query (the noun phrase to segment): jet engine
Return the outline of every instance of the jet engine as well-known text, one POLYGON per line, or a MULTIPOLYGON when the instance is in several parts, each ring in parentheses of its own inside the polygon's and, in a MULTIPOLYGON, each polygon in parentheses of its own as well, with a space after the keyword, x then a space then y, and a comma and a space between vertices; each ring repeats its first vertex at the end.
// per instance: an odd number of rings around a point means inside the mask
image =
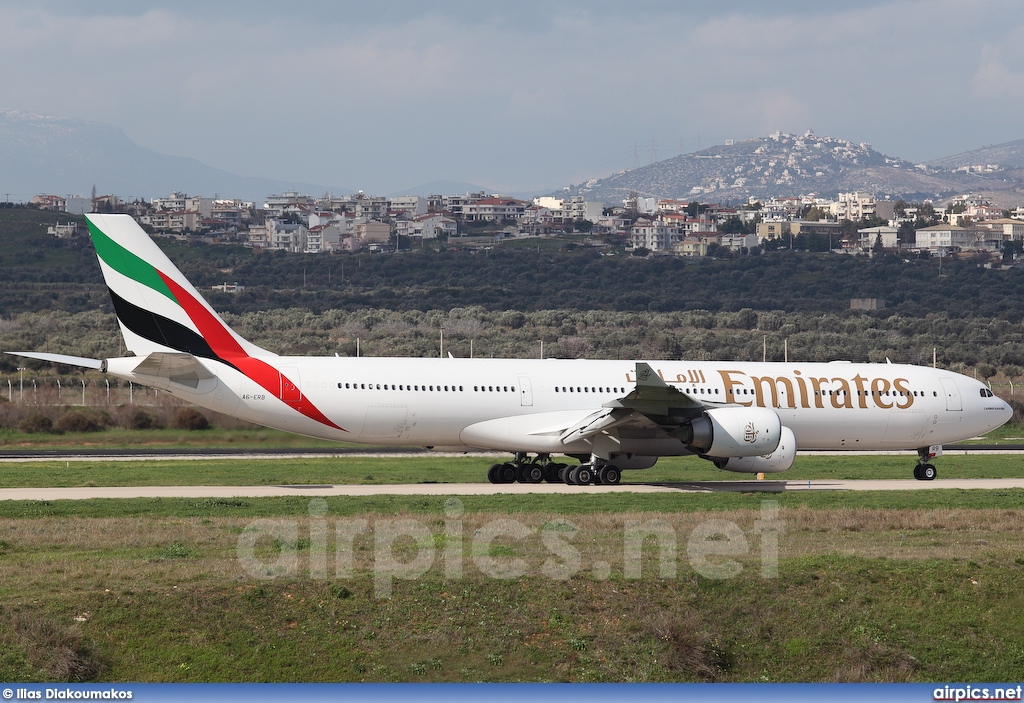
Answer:
POLYGON ((739 457, 757 457, 770 454, 778 448, 782 434, 781 420, 774 410, 763 408, 730 407, 708 409, 699 417, 682 426, 675 435, 692 451, 700 456, 712 459, 727 459, 739 457))
POLYGON ((795 437, 791 429, 785 426, 781 427, 781 438, 778 446, 775 451, 767 455, 748 457, 732 457, 725 459, 711 459, 719 469, 744 473, 778 473, 788 470, 793 465, 797 449, 795 437))

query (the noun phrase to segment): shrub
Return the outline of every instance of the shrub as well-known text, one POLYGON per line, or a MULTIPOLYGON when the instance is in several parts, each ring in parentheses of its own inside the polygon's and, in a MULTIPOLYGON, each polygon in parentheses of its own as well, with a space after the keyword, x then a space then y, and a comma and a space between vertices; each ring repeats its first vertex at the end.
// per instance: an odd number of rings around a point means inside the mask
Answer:
POLYGON ((69 410, 58 417, 56 422, 53 424, 53 428, 60 432, 98 432, 103 429, 102 424, 97 420, 95 415, 81 410, 69 410))
POLYGON ((22 420, 17 427, 21 432, 31 434, 50 433, 54 431, 53 422, 49 417, 39 412, 33 412, 22 420))
POLYGON ((93 643, 87 639, 77 625, 70 626, 34 613, 16 613, 12 615, 5 612, 3 618, 12 635, 11 639, 25 651, 28 661, 40 670, 43 679, 70 682, 87 682, 97 680, 106 667, 104 662, 93 643))
POLYGON ((176 410, 170 421, 170 425, 173 429, 190 430, 204 430, 210 427, 208 419, 200 412, 194 408, 190 407, 181 407, 176 410))
POLYGON ((158 418, 152 413, 143 409, 137 409, 129 417, 127 423, 128 429, 137 430, 144 430, 157 428, 160 424, 158 418))

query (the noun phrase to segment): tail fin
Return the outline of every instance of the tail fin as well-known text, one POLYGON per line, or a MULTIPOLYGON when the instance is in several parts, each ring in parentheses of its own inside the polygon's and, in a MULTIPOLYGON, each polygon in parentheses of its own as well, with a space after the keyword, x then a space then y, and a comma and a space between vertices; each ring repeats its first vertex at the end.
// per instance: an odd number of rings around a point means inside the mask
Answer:
POLYGON ((137 355, 145 356, 155 352, 180 352, 231 363, 238 357, 274 356, 268 352, 248 342, 230 329, 175 266, 129 215, 88 214, 86 220, 127 348, 137 355))

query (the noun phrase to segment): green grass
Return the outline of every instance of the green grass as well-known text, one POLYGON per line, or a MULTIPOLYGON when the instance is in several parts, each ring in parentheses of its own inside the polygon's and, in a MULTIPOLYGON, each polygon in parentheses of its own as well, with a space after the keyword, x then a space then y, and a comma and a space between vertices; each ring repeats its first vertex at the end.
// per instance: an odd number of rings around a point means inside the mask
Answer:
POLYGON ((109 429, 97 432, 54 434, 27 434, 11 428, 0 429, 0 449, 44 450, 135 449, 235 449, 241 450, 258 449, 311 449, 365 446, 314 439, 272 429, 255 427, 251 429, 221 429, 217 428, 201 431, 176 430, 170 429, 135 430, 109 429))
MULTIPOLYGON (((514 579, 485 577, 467 551, 462 578, 445 577, 441 560, 414 580, 394 579, 391 597, 380 597, 374 574, 364 567, 348 578, 302 575, 259 580, 241 570, 232 546, 245 520, 218 518, 172 521, 153 516, 114 522, 74 518, 23 520, 6 527, 15 533, 0 559, 8 576, 0 585, 0 680, 66 680, 66 663, 48 656, 56 639, 100 680, 123 681, 832 681, 1014 680, 1024 663, 1024 599, 1018 586, 1024 574, 1024 553, 1008 527, 990 536, 1011 545, 978 544, 988 512, 962 507, 953 511, 975 527, 958 537, 968 545, 953 557, 931 558, 924 552, 889 558, 870 553, 877 540, 905 539, 883 524, 906 511, 882 511, 875 527, 848 534, 827 510, 814 515, 784 509, 778 577, 761 578, 758 538, 749 521, 757 512, 697 514, 678 528, 683 539, 675 577, 660 578, 647 566, 639 578, 626 578, 613 555, 622 548, 615 524, 576 515, 583 529, 574 542, 583 555, 582 570, 562 581, 542 576, 537 538, 512 551, 505 543, 490 551, 491 558, 527 558, 528 572, 514 579), (737 521, 751 548, 735 557, 743 568, 733 579, 703 577, 686 557, 686 536, 707 517, 737 521), (591 574, 590 540, 604 541, 611 563, 607 577, 591 574)), ((463 540, 474 539, 476 521, 510 514, 479 513, 468 505, 463 540)), ((310 542, 304 537, 298 546, 302 565, 309 558, 310 542)), ((360 563, 375 558, 373 548, 357 547, 360 563)), ((679 521, 670 508, 655 519, 679 521)), ((371 522, 382 519, 377 512, 359 513, 371 522)), ((552 520, 539 515, 528 525, 552 520)))
MULTIPOLYGON (((463 496, 458 518, 446 518, 446 496, 296 497, 269 498, 0 501, 0 679, 10 681, 574 681, 890 681, 1015 680, 1024 665, 1024 547, 1021 542, 1024 490, 938 489, 923 491, 827 491, 463 496), (374 563, 381 526, 395 520, 415 520, 429 529, 435 551, 431 568, 413 580, 393 580, 391 597, 380 597, 374 563), (707 579, 687 556, 698 529, 726 521, 739 527, 747 548, 734 557, 742 569, 733 579, 707 579), (258 543, 259 558, 272 565, 283 544, 295 546, 298 570, 268 580, 246 570, 238 558, 239 537, 260 517, 297 526, 295 538, 258 543), (639 519, 669 526, 677 541, 675 577, 658 577, 656 543, 646 544, 641 578, 626 578, 623 563, 625 521, 639 519), (580 569, 563 581, 542 575, 543 563, 566 563, 539 538, 543 526, 577 525, 558 533, 581 554, 580 569), (762 534, 755 530, 768 500, 775 503, 782 521, 777 578, 761 578, 762 534), (353 541, 355 573, 346 579, 336 576, 336 526, 363 519, 369 527, 353 541), (508 519, 528 527, 527 538, 500 537, 484 549, 475 544, 484 526, 508 519), (312 519, 325 521, 328 548, 325 574, 312 574, 312 519), (527 572, 512 580, 487 576, 478 565, 484 556, 504 565, 521 558, 527 572), (464 569, 459 579, 446 574, 444 553, 461 538, 464 569)), ((0 462, 0 485, 130 485, 482 481, 487 458, 419 455, 394 459, 357 457, 255 460, 0 462)), ((914 456, 804 456, 780 479, 908 478, 914 456)), ((649 471, 626 473, 627 480, 750 480, 691 458, 665 460, 649 471)), ((1019 475, 1022 458, 1007 454, 941 458, 940 476, 1019 475)), ((391 542, 398 561, 407 564, 416 555, 412 541, 391 542)))
MULTIPOLYGON (((114 461, 102 459, 79 461, 20 461, 0 462, 0 488, 35 487, 194 485, 364 484, 451 483, 485 483, 487 466, 502 458, 482 456, 448 456, 426 453, 400 457, 332 456, 305 458, 272 458, 114 461)), ((821 455, 799 455, 793 468, 786 472, 767 476, 767 480, 804 481, 859 479, 911 479, 916 457, 912 455, 893 456, 821 455)), ((650 470, 623 472, 624 483, 667 483, 697 481, 751 481, 754 475, 720 471, 706 461, 693 457, 662 459, 650 470)), ((936 461, 940 479, 1024 477, 1024 456, 996 454, 948 455, 936 461)))
MULTIPOLYGON (((850 509, 940 510, 945 509, 1024 509, 1024 489, 980 490, 935 489, 924 491, 797 491, 785 493, 764 492, 682 493, 628 493, 577 495, 572 494, 464 496, 457 498, 467 511, 518 514, 548 513, 564 515, 579 515, 637 513, 697 513, 760 508, 764 500, 778 501, 781 507, 817 510, 850 509)), ((16 500, 0 501, 0 518, 16 519, 61 517, 124 518, 143 516, 169 518, 309 516, 311 498, 300 496, 262 498, 149 498, 22 501, 16 500)), ((437 516, 445 515, 445 496, 379 496, 338 496, 324 498, 330 516, 348 516, 366 513, 388 515, 407 513, 437 516)))
MULTIPOLYGON (((900 563, 825 556, 786 562, 781 579, 765 582, 755 577, 716 582, 691 575, 672 581, 595 581, 591 579, 452 582, 434 578, 398 585, 391 601, 375 600, 367 579, 354 579, 349 598, 337 598, 323 581, 187 587, 168 590, 75 593, 65 603, 48 605, 48 617, 63 621, 76 613, 90 613, 82 628, 105 661, 104 679, 118 681, 577 681, 581 682, 734 681, 872 681, 1015 680, 1024 665, 1022 599, 1016 586, 1021 568, 1003 569, 998 564, 900 563)), ((5 680, 25 680, 39 675, 16 656, 0 673, 5 680)))

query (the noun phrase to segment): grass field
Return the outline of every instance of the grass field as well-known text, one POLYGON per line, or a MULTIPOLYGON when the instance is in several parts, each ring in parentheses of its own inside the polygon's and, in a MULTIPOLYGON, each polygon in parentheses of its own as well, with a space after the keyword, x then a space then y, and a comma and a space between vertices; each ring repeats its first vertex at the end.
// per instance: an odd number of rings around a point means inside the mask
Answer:
MULTIPOLYGON (((74 461, 0 462, 0 488, 53 486, 58 487, 91 486, 343 484, 383 484, 484 482, 487 466, 506 457, 474 455, 456 457, 426 453, 400 457, 347 456, 343 455, 306 458, 269 458, 174 460, 153 459, 132 461, 97 459, 74 461)), ((879 456, 818 455, 799 455, 793 468, 784 473, 767 477, 786 480, 909 479, 917 457, 911 454, 879 456)), ((690 457, 661 459, 652 469, 623 472, 623 482, 654 482, 752 480, 752 475, 720 471, 706 461, 690 457)), ((1003 478, 1024 476, 1024 456, 996 454, 949 455, 936 460, 940 478, 1003 478)))
MULTIPOLYGON (((1024 668, 1024 541, 1024 490, 976 491, 938 489, 929 491, 569 495, 433 497, 0 501, 0 679, 10 681, 864 681, 1015 680, 1024 668)), ((426 456, 396 458, 334 458, 228 461, 0 462, 0 485, 38 485, 214 484, 481 481, 486 458, 426 456)), ((839 477, 907 478, 914 457, 801 457, 785 478, 818 480, 839 477)), ((1024 456, 943 456, 939 476, 1020 476, 1024 456)), ((626 480, 733 479, 696 459, 664 461, 650 471, 626 473, 626 480)))
MULTIPOLYGON (((165 429, 135 430, 109 429, 99 432, 70 432, 63 434, 27 434, 12 428, 0 428, 0 449, 23 450, 46 449, 192 449, 214 448, 219 449, 314 449, 359 447, 367 446, 318 440, 268 428, 252 427, 244 429, 214 429, 195 431, 165 429)), ((1007 424, 984 436, 961 443, 964 447, 973 444, 1024 444, 1024 426, 1017 424, 1007 424)))

